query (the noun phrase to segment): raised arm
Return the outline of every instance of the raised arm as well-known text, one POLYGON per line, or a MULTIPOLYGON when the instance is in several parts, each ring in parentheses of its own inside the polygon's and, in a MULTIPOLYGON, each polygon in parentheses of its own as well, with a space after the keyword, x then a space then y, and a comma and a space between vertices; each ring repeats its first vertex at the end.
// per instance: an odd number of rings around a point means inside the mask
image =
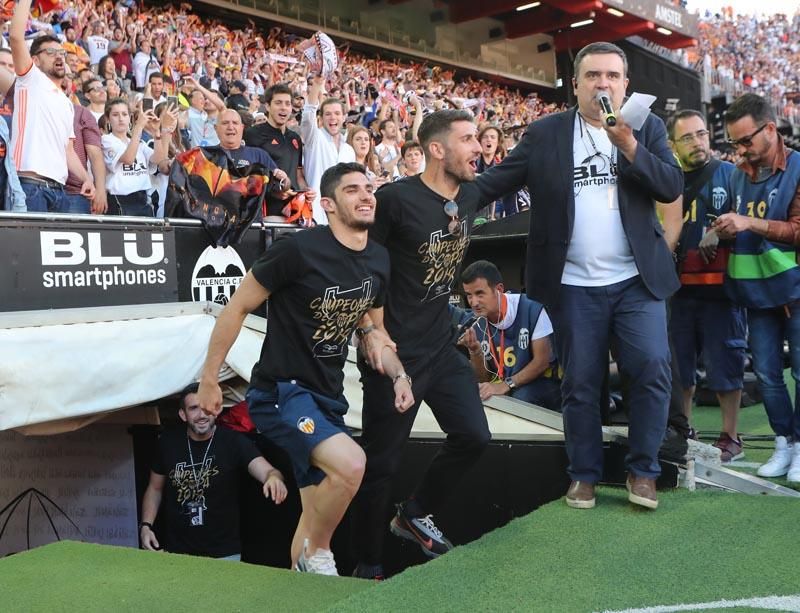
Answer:
POLYGON ((11 47, 15 70, 18 75, 26 73, 30 69, 32 60, 25 38, 25 31, 30 12, 32 0, 19 0, 15 7, 9 28, 9 42, 11 47))

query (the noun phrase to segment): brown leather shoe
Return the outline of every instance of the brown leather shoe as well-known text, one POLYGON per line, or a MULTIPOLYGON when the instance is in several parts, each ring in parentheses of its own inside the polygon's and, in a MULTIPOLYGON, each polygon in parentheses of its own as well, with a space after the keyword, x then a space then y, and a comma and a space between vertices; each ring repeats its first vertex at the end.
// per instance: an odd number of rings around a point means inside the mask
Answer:
POLYGON ((650 509, 656 509, 658 505, 656 490, 656 480, 651 478, 641 477, 629 473, 626 483, 626 487, 629 493, 628 498, 631 503, 650 509))
POLYGON ((573 508, 584 509, 589 509, 594 507, 596 502, 595 495, 595 486, 593 483, 578 481, 573 481, 570 486, 566 495, 566 501, 567 505, 573 508))

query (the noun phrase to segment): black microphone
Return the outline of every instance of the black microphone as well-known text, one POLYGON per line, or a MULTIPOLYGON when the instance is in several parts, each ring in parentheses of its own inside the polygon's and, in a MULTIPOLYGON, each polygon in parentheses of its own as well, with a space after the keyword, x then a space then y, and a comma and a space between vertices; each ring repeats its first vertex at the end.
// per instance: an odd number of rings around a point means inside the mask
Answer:
POLYGON ((600 106, 603 116, 604 121, 608 126, 612 127, 616 125, 617 121, 616 115, 613 109, 610 98, 607 92, 601 91, 596 94, 595 98, 600 106))

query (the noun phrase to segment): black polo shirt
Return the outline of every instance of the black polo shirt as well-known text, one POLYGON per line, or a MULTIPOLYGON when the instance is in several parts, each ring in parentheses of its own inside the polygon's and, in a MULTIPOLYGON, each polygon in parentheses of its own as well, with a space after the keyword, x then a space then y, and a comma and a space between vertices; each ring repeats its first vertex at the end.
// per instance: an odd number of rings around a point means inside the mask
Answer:
MULTIPOLYGON (((266 151, 275 162, 278 168, 287 173, 293 189, 298 189, 297 170, 302 167, 303 145, 300 135, 289 129, 283 132, 266 122, 252 127, 246 131, 244 138, 246 145, 250 147, 258 147, 266 151)), ((278 200, 268 193, 267 198, 267 209, 268 215, 281 215, 281 211, 287 202, 278 200)))

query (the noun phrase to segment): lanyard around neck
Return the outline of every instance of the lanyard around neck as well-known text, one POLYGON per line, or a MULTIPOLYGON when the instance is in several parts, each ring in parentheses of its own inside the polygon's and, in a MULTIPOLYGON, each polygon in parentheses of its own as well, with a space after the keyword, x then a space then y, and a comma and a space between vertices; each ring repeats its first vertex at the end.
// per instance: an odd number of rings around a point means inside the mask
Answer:
MULTIPOLYGON (((191 468, 193 474, 195 487, 198 487, 198 477, 197 473, 195 469, 195 464, 191 448, 191 442, 189 436, 187 432, 187 446, 190 460, 191 468)), ((207 458, 208 454, 213 442, 216 430, 216 425, 211 437, 205 450, 201 464, 201 474, 207 458)))

